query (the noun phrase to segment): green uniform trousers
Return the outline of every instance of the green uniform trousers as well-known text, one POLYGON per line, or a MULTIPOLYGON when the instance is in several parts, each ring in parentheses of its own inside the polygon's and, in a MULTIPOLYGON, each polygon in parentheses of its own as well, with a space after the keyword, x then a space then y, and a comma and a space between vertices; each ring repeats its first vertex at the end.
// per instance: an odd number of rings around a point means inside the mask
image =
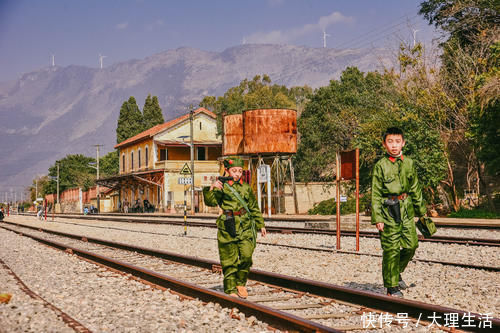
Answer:
MULTIPOLYGON (((251 238, 245 238, 238 240, 238 239, 228 242, 218 242, 219 255, 224 277, 224 292, 228 294, 236 293, 236 286, 245 286, 246 284, 249 272, 252 265, 252 257, 255 247, 251 238)), ((219 229, 218 234, 222 233, 219 229)), ((222 236, 219 234, 218 238, 222 236)))
POLYGON ((413 257, 418 246, 418 238, 415 225, 413 219, 406 219, 399 223, 393 222, 384 224, 384 230, 379 232, 383 251, 382 270, 384 285, 386 288, 398 286, 399 276, 405 269, 413 257))
POLYGON ((253 192, 248 184, 241 181, 229 184, 225 183, 223 190, 217 189, 210 190, 208 186, 203 189, 204 201, 207 206, 219 206, 224 211, 241 212, 244 208, 240 201, 228 187, 232 187, 236 191, 246 203, 250 212, 242 215, 234 215, 235 221, 236 236, 232 237, 225 229, 226 214, 220 215, 216 221, 218 229, 217 237, 220 260, 224 276, 224 292, 228 294, 236 293, 236 286, 245 286, 250 269, 252 265, 252 257, 255 247, 256 235, 256 231, 264 227, 264 221, 253 192))

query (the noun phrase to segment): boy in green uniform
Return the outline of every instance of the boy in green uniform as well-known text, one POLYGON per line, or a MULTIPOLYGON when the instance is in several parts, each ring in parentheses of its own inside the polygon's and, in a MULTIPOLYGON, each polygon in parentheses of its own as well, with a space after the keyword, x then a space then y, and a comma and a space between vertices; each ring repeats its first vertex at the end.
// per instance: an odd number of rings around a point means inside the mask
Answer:
POLYGON ((256 245, 257 230, 261 231, 262 236, 266 236, 266 230, 264 226, 264 221, 251 187, 241 179, 243 171, 243 161, 237 157, 230 157, 223 160, 225 171, 232 179, 224 183, 219 179, 210 186, 203 189, 204 201, 207 206, 220 206, 224 213, 217 219, 218 234, 217 235, 219 254, 224 277, 224 292, 232 296, 245 298, 249 295, 245 286, 252 262, 252 255, 256 245))
POLYGON ((402 149, 405 144, 404 135, 401 129, 393 127, 387 129, 383 137, 383 144, 388 154, 377 162, 374 168, 372 182, 372 212, 371 223, 375 225, 379 232, 383 251, 382 270, 384 285, 387 289, 387 295, 402 297, 403 293, 399 290, 408 288, 401 276, 407 265, 412 258, 418 245, 418 239, 413 216, 425 216, 426 208, 418 181, 416 170, 413 161, 409 158, 402 155, 402 149))

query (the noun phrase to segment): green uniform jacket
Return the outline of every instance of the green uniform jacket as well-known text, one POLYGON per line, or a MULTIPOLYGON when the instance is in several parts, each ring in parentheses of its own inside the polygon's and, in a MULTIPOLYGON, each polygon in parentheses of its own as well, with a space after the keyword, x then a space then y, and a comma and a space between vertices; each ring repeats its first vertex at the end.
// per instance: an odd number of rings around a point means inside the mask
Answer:
POLYGON ((224 226, 225 214, 220 215, 216 222, 219 230, 218 237, 219 242, 223 243, 232 242, 236 240, 247 238, 253 238, 252 227, 252 218, 255 223, 256 232, 257 231, 264 227, 264 220, 258 206, 257 201, 250 186, 246 183, 242 181, 232 183, 232 185, 226 184, 223 191, 216 188, 210 191, 209 187, 203 187, 204 201, 207 206, 219 206, 223 211, 227 210, 238 211, 244 208, 240 202, 229 189, 225 188, 227 186, 231 186, 239 193, 241 197, 246 203, 250 211, 250 214, 246 213, 241 216, 235 216, 236 232, 236 238, 231 237, 226 231, 224 226))
POLYGON ((416 216, 424 216, 426 212, 425 203, 422 196, 422 192, 418 182, 418 179, 414 163, 409 157, 403 156, 397 158, 391 158, 388 154, 376 163, 373 173, 372 184, 372 213, 371 224, 384 223, 395 224, 395 220, 389 215, 388 208, 383 204, 389 195, 400 195, 403 193, 408 193, 408 198, 404 200, 400 200, 401 220, 407 220, 412 219, 416 216))

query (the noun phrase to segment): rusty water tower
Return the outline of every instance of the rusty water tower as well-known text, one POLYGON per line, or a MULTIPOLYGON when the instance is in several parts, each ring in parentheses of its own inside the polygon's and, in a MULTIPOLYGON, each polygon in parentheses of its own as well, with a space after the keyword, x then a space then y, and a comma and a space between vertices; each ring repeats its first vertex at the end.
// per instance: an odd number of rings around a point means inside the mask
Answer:
MULTIPOLYGON (((264 191, 272 191, 272 208, 278 213, 284 212, 285 195, 291 193, 285 193, 284 189, 287 179, 291 181, 291 189, 294 200, 295 213, 298 209, 295 186, 294 173, 291 157, 297 152, 297 111, 292 109, 278 109, 254 109, 246 110, 241 114, 225 115, 223 119, 223 155, 239 155, 248 159, 248 167, 252 175, 256 175, 259 168, 264 164, 271 165, 271 188, 267 189, 266 185, 264 191)), ((251 185, 260 196, 261 184, 257 184, 256 177, 252 177, 251 185)))
POLYGON ((224 115, 223 122, 223 156, 234 155, 244 155, 243 147, 243 114, 235 114, 233 115, 224 115))

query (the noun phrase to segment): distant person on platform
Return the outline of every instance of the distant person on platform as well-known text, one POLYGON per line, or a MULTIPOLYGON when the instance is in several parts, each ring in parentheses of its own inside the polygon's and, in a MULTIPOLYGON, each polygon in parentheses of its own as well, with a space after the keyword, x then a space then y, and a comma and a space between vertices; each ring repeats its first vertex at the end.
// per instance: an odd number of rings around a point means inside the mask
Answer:
POLYGON ((263 218, 251 187, 242 180, 243 162, 239 157, 229 157, 223 161, 225 172, 232 179, 222 181, 218 179, 209 187, 203 188, 204 199, 206 206, 218 206, 224 211, 217 220, 218 233, 217 235, 219 254, 224 277, 224 292, 232 296, 246 298, 249 294, 245 286, 252 262, 252 255, 256 245, 257 230, 260 230, 262 236, 266 236, 266 231, 263 218))
POLYGON ((418 246, 418 241, 414 219, 415 214, 420 217, 426 215, 426 210, 414 163, 410 158, 402 155, 402 150, 405 145, 404 135, 401 129, 394 127, 387 129, 383 136, 383 145, 387 154, 375 164, 372 181, 372 214, 371 221, 379 231, 382 249, 383 249, 382 270, 384 285, 387 289, 387 295, 402 297, 401 289, 408 288, 401 275, 413 257, 418 246))
POLYGON ((38 219, 42 219, 43 207, 42 205, 37 205, 37 217, 38 219))

